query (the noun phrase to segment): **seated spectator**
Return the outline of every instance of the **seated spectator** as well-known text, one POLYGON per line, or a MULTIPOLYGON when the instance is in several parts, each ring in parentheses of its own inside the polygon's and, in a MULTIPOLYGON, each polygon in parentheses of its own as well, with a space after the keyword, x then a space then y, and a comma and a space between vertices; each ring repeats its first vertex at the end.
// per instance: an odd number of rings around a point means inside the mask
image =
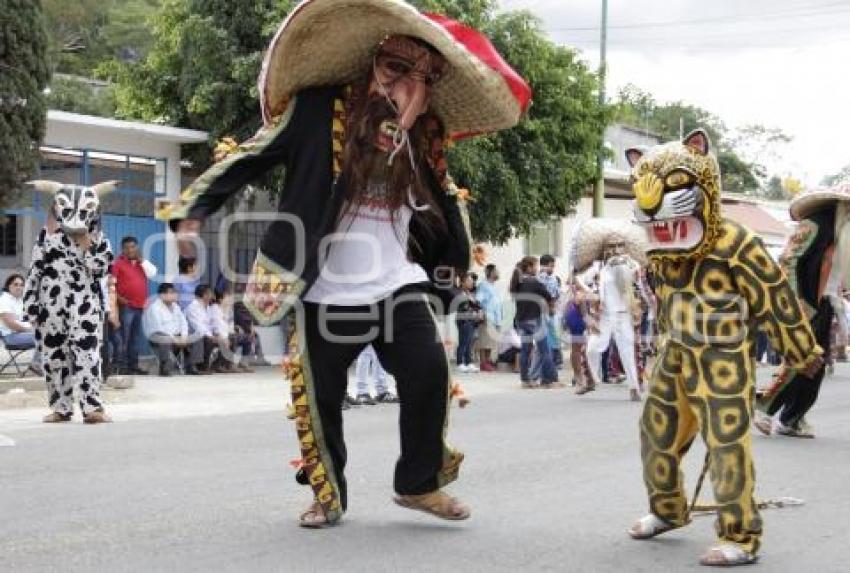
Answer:
POLYGON ((521 339, 516 329, 512 327, 503 331, 499 345, 498 362, 510 364, 514 373, 519 372, 519 355, 521 348, 521 339))
POLYGON ((235 370, 249 373, 254 371, 243 363, 245 357, 250 355, 253 345, 251 339, 235 324, 233 296, 229 286, 224 286, 224 289, 215 291, 215 299, 209 307, 214 334, 227 344, 228 352, 221 357, 232 367, 236 366, 235 370), (237 362, 236 350, 240 351, 240 356, 237 362))
MULTIPOLYGON (((6 278, 0 300, 0 335, 5 345, 19 349, 35 349, 34 326, 25 320, 23 304, 23 296, 25 280, 21 274, 13 274, 6 278)), ((39 356, 34 355, 29 369, 39 375, 43 374, 39 356)))
POLYGON ((162 283, 158 289, 158 298, 147 307, 143 318, 143 322, 146 334, 151 346, 159 361, 159 375, 164 376, 171 376, 175 368, 175 359, 182 355, 184 360, 186 374, 194 375, 203 374, 194 365, 203 360, 203 344, 201 340, 192 341, 189 337, 189 330, 188 323, 177 302, 177 291, 172 283, 162 283))
MULTIPOLYGON (((213 300, 213 292, 209 284, 199 284, 195 290, 195 298, 186 308, 184 312, 188 323, 191 336, 201 342, 203 349, 199 361, 193 363, 202 373, 212 371, 216 365, 220 365, 219 358, 227 347, 227 338, 223 339, 215 333, 219 325, 213 324, 215 313, 211 313, 209 307, 213 300)), ((219 367, 218 371, 227 371, 226 367, 219 367)))
POLYGON ((236 284, 236 290, 237 294, 236 299, 233 305, 233 318, 234 330, 242 336, 243 340, 240 344, 243 350, 242 355, 242 360, 245 361, 247 367, 249 357, 254 364, 265 363, 261 356, 261 351, 258 336, 254 328, 254 322, 253 317, 243 302, 239 299, 244 293, 244 284, 236 284))

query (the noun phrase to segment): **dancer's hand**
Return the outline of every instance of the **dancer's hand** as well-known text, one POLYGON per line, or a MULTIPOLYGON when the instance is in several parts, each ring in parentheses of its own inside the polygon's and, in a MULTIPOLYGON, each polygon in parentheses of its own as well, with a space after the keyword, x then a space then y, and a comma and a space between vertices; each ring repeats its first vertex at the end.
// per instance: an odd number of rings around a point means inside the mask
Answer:
POLYGON ((194 219, 185 219, 179 222, 176 233, 178 244, 178 251, 181 257, 196 257, 195 243, 198 239, 199 233, 202 225, 201 221, 194 219))
POLYGON ((84 251, 88 251, 92 244, 92 238, 88 232, 85 232, 78 235, 73 235, 72 237, 75 242, 80 249, 84 251))

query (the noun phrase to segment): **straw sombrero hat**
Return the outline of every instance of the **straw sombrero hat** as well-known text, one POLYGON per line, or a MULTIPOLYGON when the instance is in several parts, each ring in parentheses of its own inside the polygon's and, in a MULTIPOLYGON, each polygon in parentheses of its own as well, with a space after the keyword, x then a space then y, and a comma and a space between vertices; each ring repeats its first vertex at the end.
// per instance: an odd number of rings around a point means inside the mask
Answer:
POLYGON ((792 218, 798 221, 806 218, 832 202, 839 201, 850 201, 850 183, 837 186, 810 191, 802 193, 793 199, 790 204, 790 213, 792 218))
POLYGON ((344 84, 360 78, 369 71, 378 45, 390 34, 407 35, 426 41, 444 56, 448 64, 443 76, 434 87, 431 107, 444 123, 448 134, 456 138, 515 126, 530 102, 531 91, 527 84, 501 57, 486 37, 475 30, 443 16, 422 13, 401 0, 304 0, 292 10, 275 35, 265 56, 259 81, 263 119, 267 123, 283 112, 291 96, 306 87, 344 84))
POLYGON ((580 222, 574 229, 569 250, 569 261, 573 271, 582 272, 597 260, 601 260, 604 246, 609 243, 619 239, 624 241, 626 248, 626 253, 637 262, 642 265, 646 264, 646 251, 648 247, 645 230, 628 220, 608 218, 592 218, 580 222))

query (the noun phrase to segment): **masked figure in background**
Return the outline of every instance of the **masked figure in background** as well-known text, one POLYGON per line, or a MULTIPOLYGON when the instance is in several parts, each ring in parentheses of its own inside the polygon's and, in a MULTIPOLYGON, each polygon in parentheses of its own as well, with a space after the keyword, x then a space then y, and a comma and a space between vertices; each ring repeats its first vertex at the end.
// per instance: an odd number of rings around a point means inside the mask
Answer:
POLYGON ((765 249, 760 239, 745 227, 720 217, 720 172, 706 133, 699 129, 680 141, 657 146, 645 153, 633 148, 625 153, 633 169, 636 221, 646 228, 649 240, 649 256, 659 300, 658 323, 658 353, 640 426, 644 479, 649 497, 650 513, 635 523, 629 532, 634 539, 647 539, 689 523, 690 519, 680 462, 699 432, 707 446, 711 480, 718 508, 716 526, 718 544, 708 550, 699 561, 704 565, 740 565, 755 561, 762 533, 762 521, 753 497, 755 479, 749 430, 755 389, 755 366, 752 353, 759 324, 766 330, 772 344, 792 367, 812 373, 822 364, 821 352, 786 276, 765 249))
MULTIPOLYGON (((837 314, 843 321, 842 284, 850 284, 850 194, 850 184, 801 194, 791 202, 790 211, 793 219, 800 223, 787 244, 780 261, 792 287, 799 298, 817 341, 827 356, 830 351, 830 329, 837 314)), ((792 437, 813 438, 814 434, 805 421, 805 416, 815 403, 826 369, 822 367, 809 377, 787 364, 783 364, 773 381, 759 396, 757 419, 754 423, 759 430, 768 435, 773 431, 773 416, 780 414, 775 428, 778 434, 792 437)))
POLYGON ((586 353, 591 378, 575 392, 583 394, 594 389, 602 377, 602 359, 613 338, 625 373, 632 401, 639 401, 641 386, 635 352, 635 341, 634 314, 639 307, 634 287, 640 268, 638 261, 645 261, 645 240, 641 229, 622 220, 596 218, 584 222, 576 229, 572 246, 573 258, 579 270, 586 266, 587 260, 601 255, 602 264, 596 264, 578 277, 580 287, 586 289, 585 295, 591 293, 590 284, 598 283, 598 318, 596 328, 588 335, 586 353))
POLYGON ((441 489, 456 478, 463 456, 445 443, 450 379, 445 353, 430 304, 435 293, 449 293, 455 274, 470 267, 470 244, 463 201, 447 173, 444 146, 449 138, 494 131, 516 125, 529 101, 530 90, 480 33, 441 16, 425 15, 399 0, 306 0, 295 7, 274 38, 265 58, 259 84, 264 126, 255 137, 200 176, 165 214, 182 240, 198 231, 200 224, 249 181, 275 166, 285 165, 286 181, 280 194, 279 215, 267 231, 246 290, 245 303, 261 324, 273 324, 294 308, 295 331, 286 365, 302 457, 298 476, 312 487, 314 500, 298 519, 303 527, 321 527, 339 522, 347 506, 342 410, 350 364, 369 343, 395 379, 400 400, 401 455, 395 468, 395 503, 451 520, 467 519, 471 510, 441 489))
POLYGON ((115 182, 101 183, 90 188, 47 181, 36 181, 31 183, 37 190, 53 195, 53 200, 48 217, 56 220, 57 230, 42 229, 33 248, 31 266, 27 277, 24 307, 32 324, 36 324, 36 340, 41 351, 49 403, 52 413, 44 418, 44 423, 69 422, 73 415, 74 390, 78 393, 79 405, 85 423, 93 424, 112 421, 105 413, 100 397, 102 378, 101 346, 104 321, 104 292, 101 282, 108 273, 113 257, 109 242, 99 227, 100 197, 116 188, 115 182))

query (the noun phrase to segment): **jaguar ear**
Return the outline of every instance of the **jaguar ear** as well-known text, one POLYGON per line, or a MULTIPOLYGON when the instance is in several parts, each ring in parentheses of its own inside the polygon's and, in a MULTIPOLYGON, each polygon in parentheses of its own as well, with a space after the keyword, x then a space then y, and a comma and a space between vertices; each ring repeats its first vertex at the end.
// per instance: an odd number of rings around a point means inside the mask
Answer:
POLYGON ((634 167, 644 154, 644 150, 637 148, 630 148, 625 151, 625 155, 628 162, 631 167, 634 167))
POLYGON ((115 180, 99 183, 90 188, 99 196, 97 197, 102 197, 116 190, 121 181, 115 180))
POLYGON ((710 140, 706 131, 702 128, 698 128, 687 135, 683 140, 683 144, 701 155, 707 155, 710 148, 710 140))
POLYGON ((62 188, 63 184, 54 181, 44 180, 34 180, 26 182, 26 184, 32 187, 36 190, 42 192, 55 196, 61 188, 62 188))

